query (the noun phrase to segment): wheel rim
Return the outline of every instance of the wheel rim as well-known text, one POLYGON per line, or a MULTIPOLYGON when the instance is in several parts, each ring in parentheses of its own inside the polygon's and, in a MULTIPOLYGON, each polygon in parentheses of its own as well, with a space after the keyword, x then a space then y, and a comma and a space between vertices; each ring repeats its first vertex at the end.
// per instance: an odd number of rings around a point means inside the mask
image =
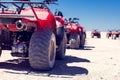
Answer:
POLYGON ((54 50, 55 45, 54 47, 54 41, 52 39, 50 46, 51 50, 50 48, 50 61, 53 61, 55 55, 54 50))
POLYGON ((49 57, 48 55, 49 59, 49 66, 52 68, 54 65, 56 54, 56 43, 54 42, 56 42, 54 34, 53 36, 52 34, 52 38, 50 42, 49 51, 49 57))

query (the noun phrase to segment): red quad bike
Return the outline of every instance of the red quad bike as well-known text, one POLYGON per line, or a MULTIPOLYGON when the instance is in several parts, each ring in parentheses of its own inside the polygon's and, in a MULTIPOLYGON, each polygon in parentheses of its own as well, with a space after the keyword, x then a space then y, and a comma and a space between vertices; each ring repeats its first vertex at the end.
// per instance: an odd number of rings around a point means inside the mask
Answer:
POLYGON ((56 11, 54 15, 55 15, 56 22, 57 28, 57 34, 56 39, 57 43, 55 44, 59 45, 57 49, 57 56, 56 54, 57 59, 63 59, 65 56, 66 47, 67 39, 64 28, 65 24, 65 20, 64 20, 62 12, 58 10, 59 11, 56 11))
POLYGON ((113 31, 112 34, 112 39, 114 39, 114 40, 118 38, 119 38, 120 34, 120 32, 116 31, 113 31))
POLYGON ((67 37, 67 47, 74 49, 72 48, 78 48, 83 46, 85 41, 82 40, 84 40, 83 37, 83 29, 78 23, 76 20, 79 20, 76 18, 72 18, 74 19, 70 18, 67 22, 66 20, 67 23, 65 28, 67 37))
POLYGON ((65 51, 66 49, 64 46, 65 41, 64 28, 64 24, 62 18, 55 17, 48 7, 45 5, 48 4, 52 3, 56 0, 46 0, 43 2, 33 2, 24 0, 22 1, 18 0, 20 1, 16 1, 0 2, 1 9, 0 14, 0 56, 2 52, 2 47, 6 45, 10 47, 11 47, 11 54, 13 57, 17 57, 28 58, 29 60, 30 65, 33 69, 40 70, 49 70, 54 67, 55 59, 55 58, 59 59, 63 59, 65 55, 65 51), (10 9, 10 6, 14 6, 14 9, 10 9), (60 40, 55 40, 58 38, 60 38, 60 40), (62 25, 59 25, 60 24, 62 25))
POLYGON ((112 31, 108 31, 106 34, 107 39, 108 38, 112 37, 112 31))
POLYGON ((96 35, 97 38, 101 38, 101 36, 100 32, 99 32, 96 30, 95 30, 91 32, 91 36, 93 39, 96 35))

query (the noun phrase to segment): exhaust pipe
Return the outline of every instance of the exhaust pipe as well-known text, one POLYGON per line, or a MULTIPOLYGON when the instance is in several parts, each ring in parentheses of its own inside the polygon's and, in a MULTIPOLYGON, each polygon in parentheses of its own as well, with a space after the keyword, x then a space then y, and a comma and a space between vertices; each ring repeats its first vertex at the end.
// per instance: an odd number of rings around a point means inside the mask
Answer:
POLYGON ((18 20, 14 23, 16 24, 16 28, 19 30, 23 30, 27 27, 26 26, 21 20, 18 20))

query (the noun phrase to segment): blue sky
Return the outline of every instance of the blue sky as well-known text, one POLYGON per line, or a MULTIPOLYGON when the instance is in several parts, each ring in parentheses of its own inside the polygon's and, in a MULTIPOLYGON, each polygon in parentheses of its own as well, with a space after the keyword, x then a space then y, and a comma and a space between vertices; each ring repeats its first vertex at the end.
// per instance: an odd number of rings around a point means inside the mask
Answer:
POLYGON ((52 10, 54 13, 55 9, 58 9, 63 12, 64 17, 67 18, 72 17, 76 17, 80 18, 80 24, 84 26, 86 30, 98 29, 100 31, 104 31, 110 29, 120 29, 120 0, 58 0, 58 5, 51 5, 49 6, 52 10))
MULTIPOLYGON (((54 13, 56 8, 57 9, 58 9, 63 12, 64 17, 67 18, 71 18, 69 17, 73 18, 76 17, 80 19, 79 23, 87 30, 98 29, 100 31, 105 31, 109 29, 120 29, 120 0, 58 0, 58 5, 54 5, 54 4, 48 6, 52 11, 54 13)), ((30 0, 33 1, 42 1, 40 0, 30 0)), ((9 0, 4 0, 7 1, 11 1, 9 0)))

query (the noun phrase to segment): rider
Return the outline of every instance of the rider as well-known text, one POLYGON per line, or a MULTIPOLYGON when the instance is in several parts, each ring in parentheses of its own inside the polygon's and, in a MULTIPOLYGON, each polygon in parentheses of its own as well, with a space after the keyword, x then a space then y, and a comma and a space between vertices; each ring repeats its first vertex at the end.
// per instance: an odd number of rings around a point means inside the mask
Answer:
POLYGON ((55 16, 59 16, 63 17, 63 16, 62 12, 57 9, 56 8, 55 14, 54 12, 55 16))

